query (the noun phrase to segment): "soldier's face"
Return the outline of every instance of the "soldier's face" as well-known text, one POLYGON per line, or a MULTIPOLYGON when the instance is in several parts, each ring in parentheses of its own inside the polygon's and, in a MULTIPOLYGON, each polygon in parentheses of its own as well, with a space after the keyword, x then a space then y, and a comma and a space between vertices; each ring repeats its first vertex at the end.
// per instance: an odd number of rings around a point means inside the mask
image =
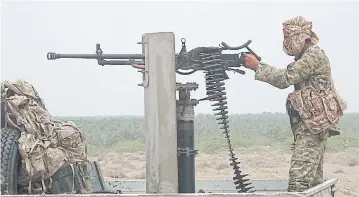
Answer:
POLYGON ((283 43, 283 49, 286 54, 290 56, 294 56, 293 51, 292 42, 290 38, 289 40, 289 33, 283 29, 283 38, 284 36, 283 43))

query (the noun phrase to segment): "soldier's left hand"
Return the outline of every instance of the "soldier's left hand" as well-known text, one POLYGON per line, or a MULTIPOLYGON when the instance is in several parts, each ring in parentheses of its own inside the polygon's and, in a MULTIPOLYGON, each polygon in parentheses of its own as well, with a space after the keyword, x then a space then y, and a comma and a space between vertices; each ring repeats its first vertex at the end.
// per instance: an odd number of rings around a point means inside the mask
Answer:
POLYGON ((259 62, 255 56, 249 53, 245 53, 244 56, 245 65, 244 65, 245 67, 254 71, 256 71, 259 66, 259 62))
POLYGON ((142 70, 145 69, 145 66, 143 65, 132 64, 132 66, 133 68, 142 69, 142 70))

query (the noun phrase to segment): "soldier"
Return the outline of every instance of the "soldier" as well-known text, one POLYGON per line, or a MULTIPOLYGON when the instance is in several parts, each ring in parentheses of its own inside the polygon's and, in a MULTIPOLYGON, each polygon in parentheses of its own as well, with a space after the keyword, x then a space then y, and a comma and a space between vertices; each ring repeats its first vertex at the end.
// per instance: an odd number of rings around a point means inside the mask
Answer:
POLYGON ((290 163, 288 192, 301 192, 323 182, 323 158, 328 137, 340 134, 340 129, 338 125, 338 121, 346 108, 346 104, 340 97, 334 87, 332 79, 330 63, 327 56, 323 50, 318 46, 319 40, 317 36, 312 30, 312 22, 308 21, 302 17, 299 16, 288 20, 283 23, 283 32, 284 36, 283 49, 287 55, 295 57, 295 61, 288 65, 286 69, 279 69, 259 61, 252 54, 246 54, 245 57, 246 68, 255 71, 255 80, 265 82, 280 89, 285 89, 292 85, 294 86, 294 91, 288 95, 286 107, 290 119, 291 127, 294 137, 294 144, 292 157, 290 163))

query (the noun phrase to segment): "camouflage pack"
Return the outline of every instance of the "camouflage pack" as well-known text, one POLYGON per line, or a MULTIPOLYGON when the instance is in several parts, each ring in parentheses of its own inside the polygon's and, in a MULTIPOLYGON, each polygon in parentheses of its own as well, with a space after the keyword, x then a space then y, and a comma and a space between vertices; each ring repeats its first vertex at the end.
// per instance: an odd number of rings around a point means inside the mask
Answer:
POLYGON ((26 170, 27 177, 29 181, 42 181, 49 178, 61 167, 65 164, 82 163, 88 162, 87 158, 85 138, 82 131, 71 121, 65 121, 55 120, 51 114, 47 110, 43 101, 33 86, 25 81, 20 79, 12 81, 6 81, 1 84, 1 97, 5 103, 6 115, 6 123, 11 126, 18 128, 21 132, 21 136, 19 140, 19 149, 23 165, 26 170))
POLYGON ((338 123, 339 119, 343 116, 343 113, 347 108, 346 104, 336 91, 333 89, 317 91, 316 89, 311 86, 306 86, 301 89, 293 92, 289 94, 287 100, 287 104, 291 105, 298 113, 304 124, 311 132, 316 133, 329 129, 338 123))

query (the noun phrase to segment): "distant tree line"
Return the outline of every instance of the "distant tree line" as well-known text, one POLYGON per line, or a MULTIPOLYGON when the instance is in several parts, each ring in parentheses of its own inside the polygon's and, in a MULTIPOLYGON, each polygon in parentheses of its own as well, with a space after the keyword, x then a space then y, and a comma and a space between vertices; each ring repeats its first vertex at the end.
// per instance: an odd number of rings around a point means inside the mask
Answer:
MULTIPOLYGON (((117 151, 139 151, 144 150, 143 146, 145 138, 145 126, 143 117, 130 116, 106 117, 97 116, 95 117, 57 117, 58 119, 74 121, 85 133, 91 155, 105 150, 114 149, 117 151)), ((231 139, 232 143, 236 146, 244 147, 289 145, 294 140, 290 129, 288 116, 283 113, 262 113, 258 114, 231 114, 229 119, 231 139)), ((198 114, 195 118, 195 138, 197 147, 201 148, 201 152, 212 152, 226 148, 226 142, 220 126, 218 125, 214 115, 206 114, 198 114)), ((340 125, 342 129, 342 134, 338 137, 331 139, 331 149, 347 148, 354 146, 358 146, 359 138, 359 113, 348 113, 340 120, 340 125)))

